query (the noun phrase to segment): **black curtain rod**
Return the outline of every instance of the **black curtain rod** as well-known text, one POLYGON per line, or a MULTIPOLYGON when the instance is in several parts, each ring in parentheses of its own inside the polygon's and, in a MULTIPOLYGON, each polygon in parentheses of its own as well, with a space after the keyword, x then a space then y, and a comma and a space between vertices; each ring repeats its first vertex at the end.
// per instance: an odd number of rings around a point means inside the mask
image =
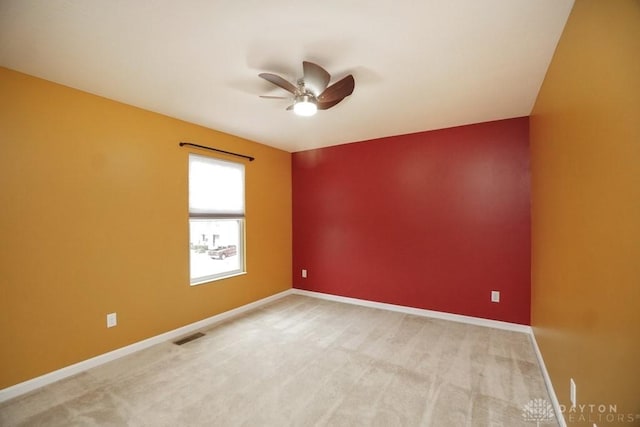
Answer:
POLYGON ((191 146, 203 149, 210 150, 227 154, 239 157, 249 159, 247 160, 252 161, 256 159, 254 157, 236 153, 223 150, 210 147, 192 143, 186 142, 180 142, 179 145, 181 147, 185 145, 191 146))

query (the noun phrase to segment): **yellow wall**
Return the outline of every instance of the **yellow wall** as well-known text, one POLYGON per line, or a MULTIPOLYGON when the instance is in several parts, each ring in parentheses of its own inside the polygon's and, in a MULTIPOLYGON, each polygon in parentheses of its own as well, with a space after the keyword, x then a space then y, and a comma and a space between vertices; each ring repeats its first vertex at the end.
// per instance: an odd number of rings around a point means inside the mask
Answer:
POLYGON ((291 287, 291 194, 290 153, 0 68, 0 343, 0 389, 74 363, 202 319, 276 293, 291 287), (200 286, 189 287, 187 194, 188 150, 177 145, 184 140, 256 156, 256 161, 246 164, 246 221, 248 274, 200 286), (110 312, 118 313, 118 326, 107 330, 104 317, 110 312))
POLYGON ((573 377, 577 385, 579 403, 617 404, 618 414, 625 414, 624 422, 608 423, 596 419, 588 423, 566 413, 569 425, 640 425, 640 0, 577 0, 575 4, 538 97, 530 121, 532 176, 532 322, 535 334, 561 404, 569 406, 569 378, 573 377), (639 417, 629 423, 629 414, 639 417))

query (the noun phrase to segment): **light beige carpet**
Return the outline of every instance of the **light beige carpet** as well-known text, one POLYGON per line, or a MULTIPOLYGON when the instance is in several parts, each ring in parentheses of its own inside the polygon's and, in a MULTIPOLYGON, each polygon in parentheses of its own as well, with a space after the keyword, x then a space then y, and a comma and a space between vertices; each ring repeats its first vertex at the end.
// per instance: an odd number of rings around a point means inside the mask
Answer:
POLYGON ((4 403, 0 407, 0 426, 376 426, 536 426, 523 418, 523 407, 533 399, 549 399, 529 337, 524 334, 326 301, 300 296, 290 296, 204 331, 206 336, 181 346, 165 343, 83 373, 4 403))

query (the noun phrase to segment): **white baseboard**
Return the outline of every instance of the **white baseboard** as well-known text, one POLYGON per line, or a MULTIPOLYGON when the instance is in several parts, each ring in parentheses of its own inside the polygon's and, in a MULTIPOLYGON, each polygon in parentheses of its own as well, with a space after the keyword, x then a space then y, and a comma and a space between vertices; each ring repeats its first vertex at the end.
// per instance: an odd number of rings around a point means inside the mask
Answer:
POLYGON ((531 327, 526 325, 487 319, 444 312, 416 308, 372 301, 340 296, 298 289, 292 289, 293 294, 303 295, 327 300, 392 311, 420 316, 465 323, 469 324, 531 334, 531 327))
POLYGON ((558 423, 562 427, 568 427, 562 413, 561 408, 554 389, 540 350, 537 343, 533 329, 530 334, 533 347, 540 367, 542 372, 545 383, 558 423))
POLYGON ((135 343, 74 364, 15 385, 0 390, 0 403, 60 380, 133 353, 182 336, 238 315, 291 294, 293 289, 288 290, 219 314, 150 338, 135 343))

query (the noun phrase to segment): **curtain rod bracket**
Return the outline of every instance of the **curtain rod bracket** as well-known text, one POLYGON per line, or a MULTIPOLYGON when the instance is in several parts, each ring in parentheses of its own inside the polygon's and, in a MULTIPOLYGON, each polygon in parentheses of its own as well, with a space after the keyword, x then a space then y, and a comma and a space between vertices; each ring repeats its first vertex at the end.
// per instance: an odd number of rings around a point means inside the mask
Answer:
POLYGON ((192 143, 188 142, 180 142, 179 145, 181 147, 186 145, 195 147, 208 150, 214 151, 230 155, 247 159, 250 161, 254 161, 255 159, 254 157, 236 153, 219 149, 192 143))

